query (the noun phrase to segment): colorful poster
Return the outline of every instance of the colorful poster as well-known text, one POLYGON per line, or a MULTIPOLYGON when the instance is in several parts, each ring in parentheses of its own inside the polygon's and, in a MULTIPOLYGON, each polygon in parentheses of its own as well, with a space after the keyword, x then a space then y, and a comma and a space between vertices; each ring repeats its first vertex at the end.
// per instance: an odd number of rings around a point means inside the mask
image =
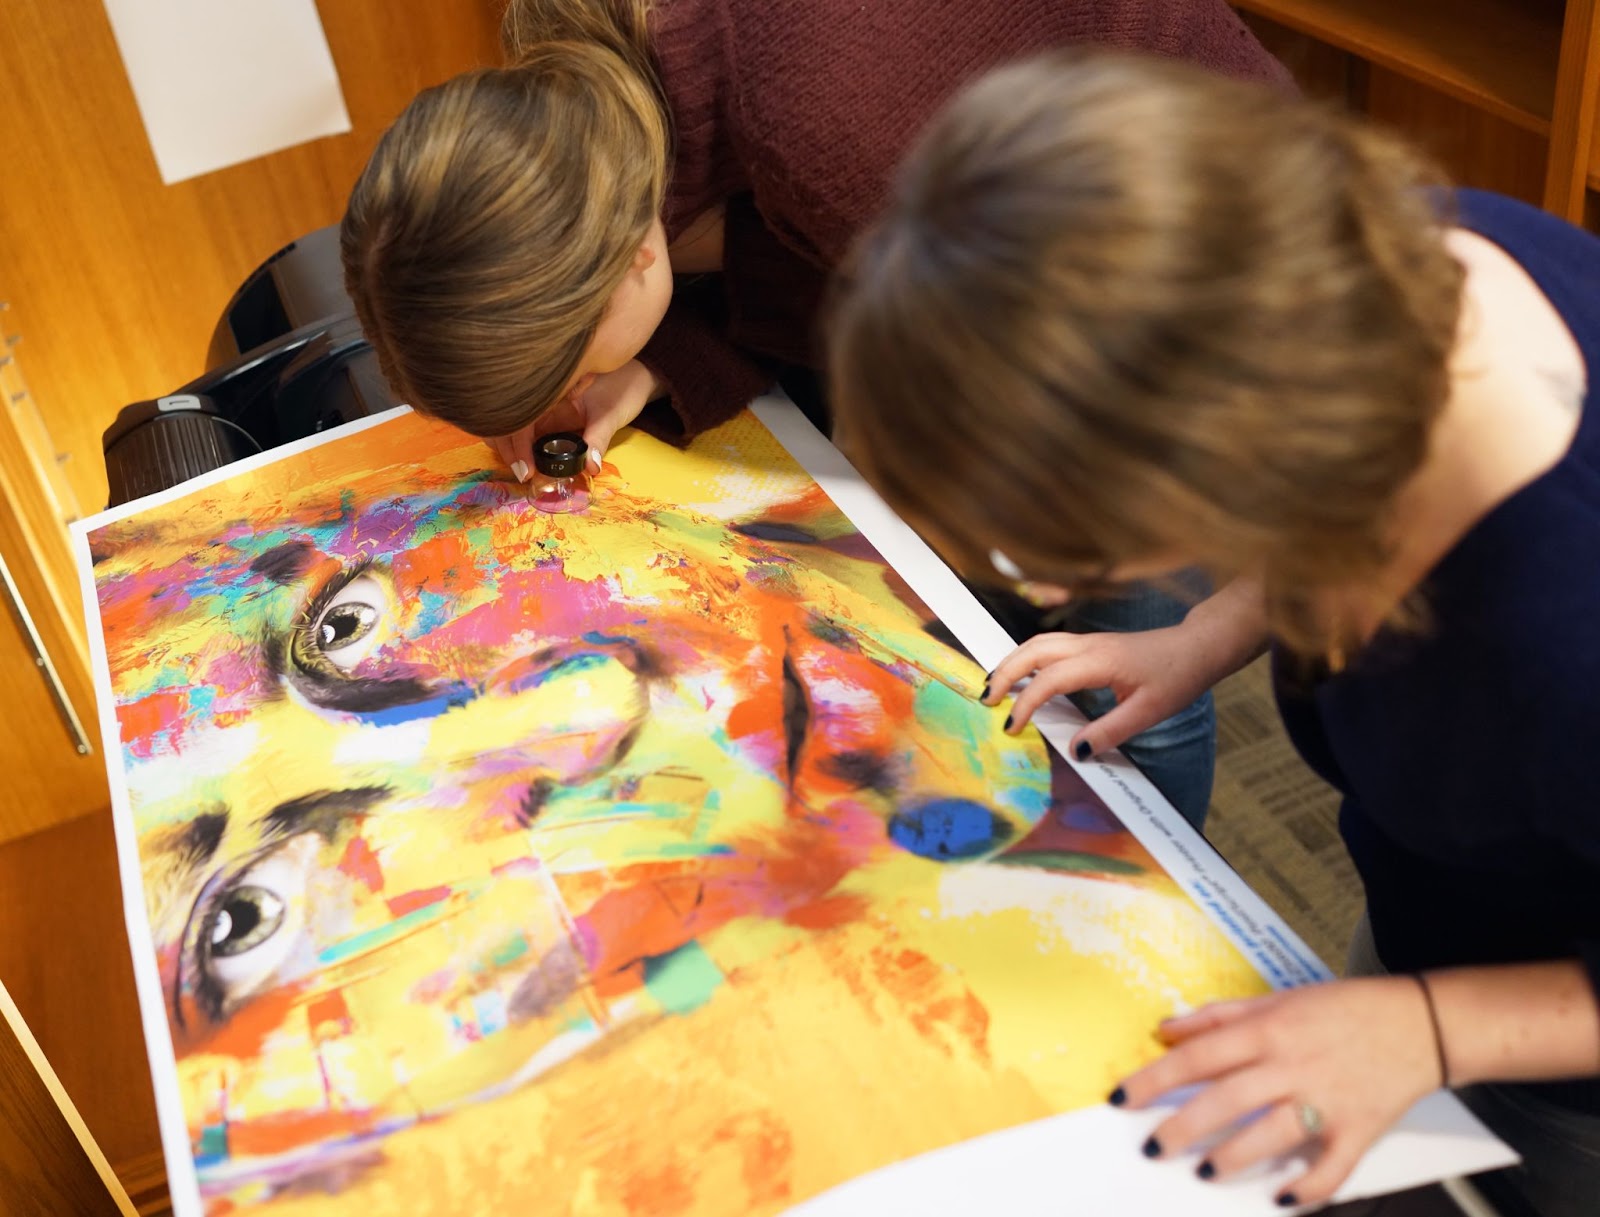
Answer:
MULTIPOLYGON (((525 1212, 612 1215, 889 1211, 860 1187, 917 1195, 917 1163, 951 1163, 1054 1116, 1062 1153, 1004 1173, 1025 1195, 1062 1195, 1056 1173, 1075 1154, 1129 1196, 1192 1189, 1197 1213, 1221 1196, 1271 1209, 1269 1183, 1206 1188, 1138 1158, 1141 1117, 1103 1107, 1110 1086, 1158 1051, 1151 1029, 1174 1010, 1326 974, 1126 764, 1112 757, 1079 773, 1032 730, 1014 740, 977 697, 987 665, 1008 645, 955 580, 868 492, 787 403, 767 402, 680 452, 637 433, 617 442, 582 514, 545 515, 474 441, 405 412, 260 457, 79 526, 135 959, 177 1213, 387 1217, 525 1212)), ((1423 1123, 1482 1157, 1487 1143, 1456 1108, 1423 1123)), ((939 1189, 916 1199, 916 1212, 942 1212, 939 1189)))

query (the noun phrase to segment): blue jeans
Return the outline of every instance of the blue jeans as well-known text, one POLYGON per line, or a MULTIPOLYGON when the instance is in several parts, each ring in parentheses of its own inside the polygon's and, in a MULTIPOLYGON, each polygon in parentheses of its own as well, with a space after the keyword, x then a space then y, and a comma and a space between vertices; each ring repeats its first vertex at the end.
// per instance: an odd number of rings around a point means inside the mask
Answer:
MULTIPOLYGON (((1202 829, 1208 808, 1215 770, 1216 726, 1213 699, 1209 692, 1185 709, 1124 743, 1121 749, 1189 823, 1202 829)), ((1129 633, 1175 626, 1183 621, 1191 604, 1204 597, 1209 590, 1201 579, 1184 575, 1182 583, 1193 592, 1186 600, 1148 586, 1132 587, 1126 596, 1101 600, 1085 600, 1043 613, 1013 596, 981 588, 972 589, 1008 631, 1019 640, 1044 631, 1129 633)), ((1091 718, 1098 718, 1114 707, 1117 700, 1110 689, 1091 689, 1072 695, 1071 700, 1091 718)))

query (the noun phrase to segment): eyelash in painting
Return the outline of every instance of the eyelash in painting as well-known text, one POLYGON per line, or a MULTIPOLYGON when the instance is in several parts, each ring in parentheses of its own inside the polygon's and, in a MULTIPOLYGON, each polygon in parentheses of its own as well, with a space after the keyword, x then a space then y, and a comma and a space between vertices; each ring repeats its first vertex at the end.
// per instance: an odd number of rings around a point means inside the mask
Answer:
POLYGON ((393 597, 386 578, 371 563, 362 563, 340 572, 324 585, 301 612, 290 632, 289 657, 295 668, 309 676, 330 680, 343 679, 388 637, 393 597))

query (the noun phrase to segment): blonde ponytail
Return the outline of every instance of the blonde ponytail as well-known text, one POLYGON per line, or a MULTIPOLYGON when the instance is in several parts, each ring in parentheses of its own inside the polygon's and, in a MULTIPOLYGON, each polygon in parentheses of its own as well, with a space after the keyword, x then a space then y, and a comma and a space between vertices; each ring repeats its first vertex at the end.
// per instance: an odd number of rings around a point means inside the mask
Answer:
POLYGON ((602 47, 621 58, 628 66, 655 87, 656 65, 647 22, 654 0, 509 0, 502 22, 501 41, 507 65, 516 66, 541 45, 557 42, 577 42, 602 47))

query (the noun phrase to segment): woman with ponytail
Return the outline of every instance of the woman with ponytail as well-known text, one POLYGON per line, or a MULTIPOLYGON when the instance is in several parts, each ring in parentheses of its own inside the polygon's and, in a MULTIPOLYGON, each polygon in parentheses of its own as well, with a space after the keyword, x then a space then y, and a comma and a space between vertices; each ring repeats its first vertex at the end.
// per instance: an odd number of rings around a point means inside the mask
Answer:
POLYGON ((1283 72, 1221 0, 968 0, 930 4, 922 0, 510 0, 502 31, 508 67, 466 74, 420 94, 384 136, 350 198, 341 248, 356 310, 395 389, 417 408, 493 441, 511 461, 529 461, 534 424, 559 409, 583 422, 597 458, 616 429, 659 401, 645 421, 668 437, 690 436, 730 417, 771 384, 778 365, 818 366, 815 313, 828 273, 885 199, 893 169, 933 111, 967 80, 1000 62, 1062 45, 1093 42, 1185 57, 1237 76, 1283 82, 1283 72))
POLYGON ((1524 1157, 1508 1182, 1544 1217, 1593 1215, 1600 1201, 1600 771, 1591 755, 1600 715, 1600 239, 1523 204, 1475 191, 1448 192, 1410 149, 1349 117, 1167 62, 1080 52, 1007 68, 972 86, 932 123, 900 176, 895 197, 845 270, 830 335, 834 396, 847 449, 885 497, 967 569, 1072 589, 1198 567, 1224 588, 1173 629, 1143 636, 1035 637, 992 674, 990 700, 1011 696, 1018 727, 1050 695, 1113 682, 1130 713, 1089 727, 1099 748, 1188 700, 1271 645, 1284 723, 1306 761, 1344 795, 1340 827, 1365 885, 1368 915, 1352 946, 1348 980, 1174 1015, 1158 1029, 1171 1051, 1113 1091, 1110 1102, 1141 1108, 1195 1083, 1213 1082, 1157 1125, 1144 1153, 1188 1160, 1204 1179, 1224 1180, 1276 1155, 1309 1147, 1312 1165, 1279 1196, 1285 1207, 1326 1201, 1372 1142, 1428 1091, 1450 1085, 1524 1157))
MULTIPOLYGON (((1152 52, 1289 90, 1286 75, 1222 0, 550 0, 512 0, 503 24, 508 67, 471 73, 422 93, 384 136, 352 195, 341 235, 347 282, 362 324, 395 391, 417 408, 487 439, 517 475, 527 477, 535 433, 582 429, 596 469, 616 430, 630 422, 681 441, 728 418, 771 385, 778 371, 821 366, 817 312, 829 273, 887 198, 892 172, 929 117, 965 82, 998 63, 1057 47, 1085 42, 1152 52)), ((1213 741, 1209 701, 1200 701, 1129 751, 1196 823, 1209 800, 1213 741)), ((1149 628, 1182 620, 1183 605, 1154 593, 1083 610, 1082 628, 1149 628)))

